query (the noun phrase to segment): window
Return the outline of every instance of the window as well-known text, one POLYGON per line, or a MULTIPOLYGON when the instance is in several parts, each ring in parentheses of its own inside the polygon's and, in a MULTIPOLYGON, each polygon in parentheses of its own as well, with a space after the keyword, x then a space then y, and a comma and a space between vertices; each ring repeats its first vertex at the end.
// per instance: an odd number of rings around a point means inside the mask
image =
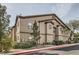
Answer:
POLYGON ((20 38, 21 37, 17 36, 17 42, 20 42, 20 38))
POLYGON ((32 29, 32 23, 28 23, 28 29, 32 29))
POLYGON ((30 41, 32 38, 30 35, 29 37, 30 41))
POLYGON ((52 29, 52 25, 50 23, 49 25, 49 29, 52 29))
POLYGON ((56 31, 56 28, 54 26, 53 28, 53 33, 57 32, 56 31))
POLYGON ((32 40, 32 36, 30 36, 28 38, 30 42, 32 40))
POLYGON ((63 34, 64 30, 63 32, 63 28, 60 28, 61 33, 63 34))

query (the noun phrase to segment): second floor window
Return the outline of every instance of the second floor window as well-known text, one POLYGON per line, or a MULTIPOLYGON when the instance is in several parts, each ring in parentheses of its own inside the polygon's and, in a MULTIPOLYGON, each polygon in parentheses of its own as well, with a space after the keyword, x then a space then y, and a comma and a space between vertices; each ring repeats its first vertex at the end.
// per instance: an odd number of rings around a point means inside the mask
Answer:
POLYGON ((32 23, 28 23, 28 29, 32 29, 32 23))
POLYGON ((63 28, 60 28, 61 33, 63 34, 64 30, 63 32, 63 28))

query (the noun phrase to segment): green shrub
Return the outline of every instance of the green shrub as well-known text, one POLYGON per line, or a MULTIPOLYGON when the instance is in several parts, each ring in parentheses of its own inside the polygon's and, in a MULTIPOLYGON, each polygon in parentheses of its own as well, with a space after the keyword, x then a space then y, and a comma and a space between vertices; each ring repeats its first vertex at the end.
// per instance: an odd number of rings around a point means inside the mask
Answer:
POLYGON ((12 47, 17 49, 21 48, 21 44, 23 43, 17 43, 12 47))
POLYGON ((64 43, 69 44, 73 43, 72 42, 71 40, 68 40, 64 43))
POLYGON ((26 42, 18 43, 14 45, 14 48, 17 49, 24 49, 32 47, 36 45, 36 43, 32 41, 28 41, 26 42))
POLYGON ((11 37, 10 39, 7 35, 3 40, 0 41, 0 52, 7 52, 5 53, 9 52, 9 51, 12 46, 12 42, 11 37))
POLYGON ((49 45, 53 44, 50 42, 45 43, 48 45, 49 45))
POLYGON ((12 42, 10 38, 7 38, 2 41, 3 45, 3 48, 4 52, 7 52, 5 53, 9 52, 9 51, 12 46, 12 42))
POLYGON ((61 40, 53 40, 52 44, 55 45, 61 45, 65 43, 61 40))
POLYGON ((3 49, 2 45, 3 47, 2 41, 0 41, 0 51, 1 53, 3 49))
POLYGON ((71 41, 68 41, 67 39, 66 44, 71 44, 71 41))
POLYGON ((74 38, 73 41, 75 43, 79 43, 79 38, 74 38))

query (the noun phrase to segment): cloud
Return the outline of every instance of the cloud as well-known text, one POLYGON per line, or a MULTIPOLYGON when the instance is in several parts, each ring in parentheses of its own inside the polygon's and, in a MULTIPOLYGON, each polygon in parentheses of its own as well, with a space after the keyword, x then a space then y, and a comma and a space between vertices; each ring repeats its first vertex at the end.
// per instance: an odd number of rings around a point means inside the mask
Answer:
MULTIPOLYGON (((14 4, 10 3, 12 4, 5 4, 5 3, 3 4, 7 6, 7 10, 8 14, 12 15, 11 16, 11 17, 10 21, 11 19, 10 25, 14 25, 16 16, 17 15, 22 13, 22 15, 26 15, 37 14, 52 13, 56 13, 60 18, 61 20, 62 18, 65 23, 65 19, 67 19, 68 16, 72 6, 72 4, 62 3, 57 4, 59 3, 47 3, 49 4, 45 3, 47 4, 41 4, 43 3, 39 4, 38 3, 36 4, 31 4, 33 3, 27 4, 28 3, 24 4, 19 4, 21 3, 17 4, 18 3, 14 4)), ((71 13, 72 13, 72 12, 71 11, 71 13)), ((70 17, 69 16, 69 18, 70 18, 70 17)), ((68 20, 66 20, 66 21, 67 21, 68 20)))
POLYGON ((54 7, 53 6, 51 10, 54 14, 55 12, 58 16, 63 17, 68 14, 68 13, 70 10, 72 6, 72 4, 60 3, 59 4, 55 4, 54 7))

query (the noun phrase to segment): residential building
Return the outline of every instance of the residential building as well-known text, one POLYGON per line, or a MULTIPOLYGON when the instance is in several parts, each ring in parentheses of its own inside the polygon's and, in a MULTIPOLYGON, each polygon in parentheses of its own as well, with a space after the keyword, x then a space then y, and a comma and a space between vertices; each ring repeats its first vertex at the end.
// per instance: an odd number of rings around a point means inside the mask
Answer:
POLYGON ((14 27, 13 26, 14 31, 14 35, 12 35, 12 39, 15 40, 17 41, 15 42, 23 42, 31 40, 30 41, 32 40, 32 36, 30 34, 32 31, 33 24, 36 19, 37 24, 39 27, 40 33, 40 37, 41 37, 39 41, 37 42, 40 44, 48 43, 48 42, 52 43, 53 40, 64 40, 64 41, 68 40, 70 32, 70 28, 68 28, 68 27, 64 22, 63 24, 63 20, 62 22, 59 17, 55 14, 42 14, 44 15, 39 15, 25 16, 18 16, 16 17, 16 21, 14 27))

